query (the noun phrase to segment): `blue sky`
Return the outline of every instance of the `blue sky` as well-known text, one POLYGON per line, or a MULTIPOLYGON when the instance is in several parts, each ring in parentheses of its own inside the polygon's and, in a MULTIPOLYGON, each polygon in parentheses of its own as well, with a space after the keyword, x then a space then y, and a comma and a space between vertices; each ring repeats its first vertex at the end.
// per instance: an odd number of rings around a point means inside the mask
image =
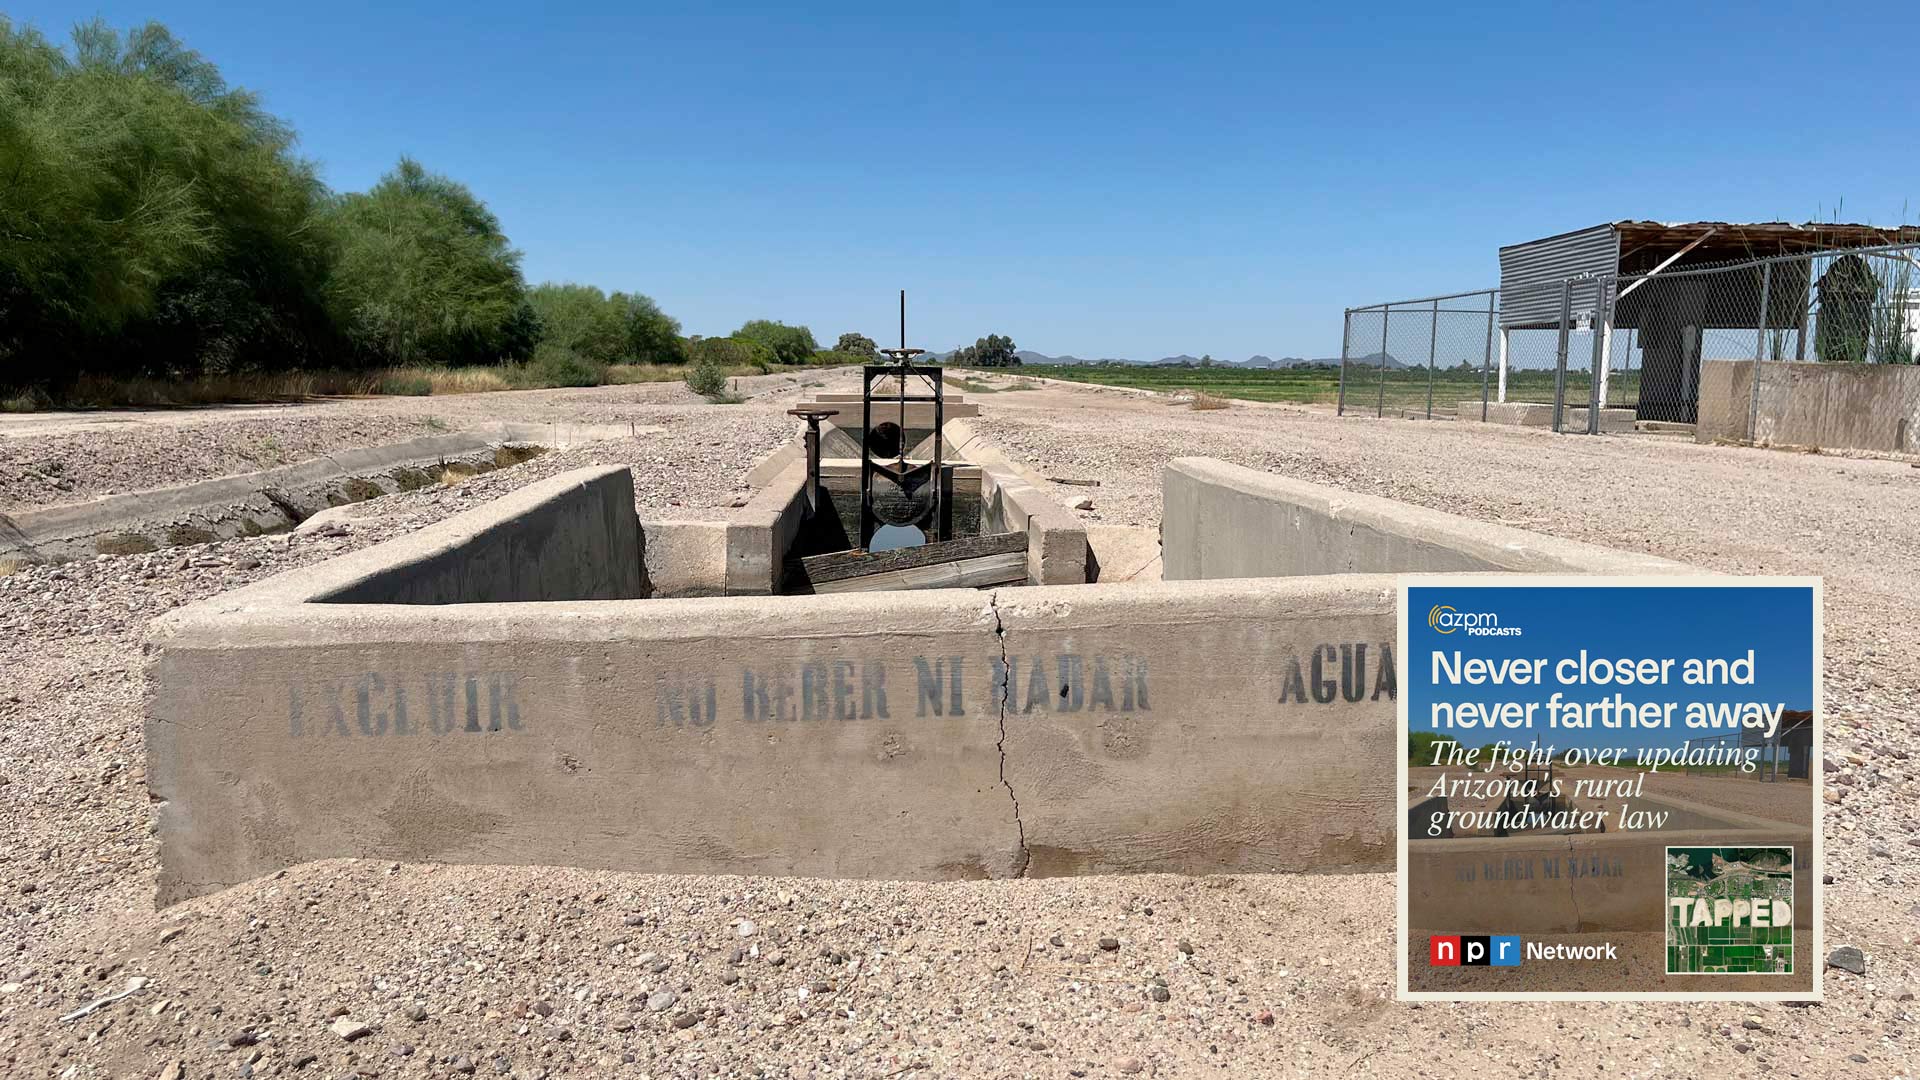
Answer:
POLYGON ((1433 702, 1543 702, 1532 728, 1439 730, 1472 747, 1503 739, 1517 745, 1604 747, 1682 746, 1688 738, 1727 733, 1684 725, 1685 702, 1762 703, 1794 711, 1813 707, 1812 589, 1800 586, 1747 586, 1743 587, 1414 587, 1409 589, 1408 716, 1412 731, 1432 731, 1433 702), (1550 726, 1545 701, 1557 691, 1568 701, 1593 702, 1621 696, 1629 702, 1679 702, 1670 728, 1569 729, 1550 726), (1545 685, 1433 686, 1433 652, 1496 660, 1546 658, 1545 685), (1577 658, 1583 648, 1594 658, 1675 658, 1668 685, 1562 685, 1554 678, 1560 659, 1577 658), (1755 651, 1754 685, 1688 686, 1681 680, 1687 658, 1741 658, 1749 648, 1755 651), (1463 613, 1493 612, 1501 626, 1521 628, 1518 637, 1471 635, 1460 629, 1444 635, 1427 626, 1426 613, 1438 603, 1463 613))
POLYGON ((1914 4, 1752 5, 1715 11, 1684 5, 1334 5, 1305 13, 1275 5, 783 5, 676 8, 588 3, 558 14, 496 0, 399 7, 347 1, 279 8, 177 0, 83 6, 34 0, 4 6, 10 17, 62 35, 73 19, 96 13, 118 26, 159 19, 293 124, 334 188, 363 189, 405 152, 473 187, 501 217, 533 280, 575 280, 651 294, 692 333, 724 334, 752 316, 806 323, 826 342, 845 329, 890 338, 897 288, 910 290, 912 343, 942 350, 994 331, 1042 353, 1129 357, 1337 355, 1344 306, 1493 284, 1498 246, 1623 217, 1803 220, 1821 216, 1886 223, 1920 219, 1920 153, 1911 65, 1864 47, 1920 32, 1914 4))

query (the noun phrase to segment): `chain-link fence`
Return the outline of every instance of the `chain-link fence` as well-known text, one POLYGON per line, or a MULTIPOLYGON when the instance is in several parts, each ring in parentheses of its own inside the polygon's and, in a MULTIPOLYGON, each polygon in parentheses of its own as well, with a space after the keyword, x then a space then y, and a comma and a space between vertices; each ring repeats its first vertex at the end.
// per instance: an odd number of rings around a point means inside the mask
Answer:
POLYGON ((1748 441, 1920 450, 1920 422, 1896 409, 1867 407, 1885 391, 1866 380, 1813 387, 1838 369, 1791 365, 1915 365, 1920 355, 1920 245, 1901 245, 1766 258, 1736 264, 1624 275, 1591 275, 1505 291, 1487 290, 1354 308, 1346 311, 1339 411, 1481 419, 1496 405, 1549 406, 1553 430, 1597 431, 1631 421, 1696 424, 1705 408, 1712 424, 1748 441), (1858 411, 1859 416, 1813 418, 1801 414, 1817 409, 1858 411), (1703 405, 1703 377, 1730 383, 1710 388, 1703 405), (1756 364, 1707 366, 1713 360, 1760 361, 1756 364), (1806 432, 1848 441, 1824 442, 1806 432), (1844 437, 1831 432, 1844 419, 1844 437))
POLYGON ((1339 400, 1342 413, 1349 408, 1371 410, 1377 414, 1452 415, 1462 401, 1481 403, 1489 399, 1497 336, 1498 300, 1495 289, 1353 309, 1347 312, 1339 400))

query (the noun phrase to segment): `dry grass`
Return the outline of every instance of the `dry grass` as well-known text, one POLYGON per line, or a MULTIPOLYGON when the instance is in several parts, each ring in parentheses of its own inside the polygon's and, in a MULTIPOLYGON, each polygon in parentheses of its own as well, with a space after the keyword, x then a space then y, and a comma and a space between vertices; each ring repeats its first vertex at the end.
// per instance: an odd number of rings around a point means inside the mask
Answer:
POLYGON ((464 367, 460 368, 434 368, 425 370, 434 395, 492 392, 513 389, 515 385, 502 375, 499 369, 486 367, 464 367))
POLYGON ((1195 411, 1204 411, 1225 409, 1229 407, 1229 403, 1227 399, 1201 391, 1197 391, 1192 394, 1191 409, 1195 411))
POLYGON ((606 383, 613 385, 679 381, 684 377, 685 367, 677 365, 635 364, 614 364, 607 368, 606 383))
POLYGON ((0 578, 8 577, 29 565, 29 560, 21 556, 0 556, 0 578))

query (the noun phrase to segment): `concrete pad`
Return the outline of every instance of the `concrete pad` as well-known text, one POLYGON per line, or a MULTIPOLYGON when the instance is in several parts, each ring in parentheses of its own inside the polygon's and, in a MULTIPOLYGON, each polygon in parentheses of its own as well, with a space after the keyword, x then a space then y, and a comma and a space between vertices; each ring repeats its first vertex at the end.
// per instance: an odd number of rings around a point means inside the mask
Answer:
MULTIPOLYGON (((1504 402, 1489 402, 1486 407, 1486 422, 1527 427, 1551 428, 1553 409, 1552 403, 1504 402)), ((1634 426, 1634 410, 1604 407, 1601 411, 1601 432, 1632 431, 1634 426)), ((1589 426, 1586 407, 1568 407, 1563 412, 1563 431, 1585 432, 1589 426)), ((1455 418, 1462 421, 1481 422, 1482 403, 1479 398, 1457 403, 1455 418)))
POLYGON ((1161 551, 1159 530, 1145 527, 1113 526, 1088 526, 1086 530, 1089 550, 1088 582, 1156 581, 1161 579, 1161 551))

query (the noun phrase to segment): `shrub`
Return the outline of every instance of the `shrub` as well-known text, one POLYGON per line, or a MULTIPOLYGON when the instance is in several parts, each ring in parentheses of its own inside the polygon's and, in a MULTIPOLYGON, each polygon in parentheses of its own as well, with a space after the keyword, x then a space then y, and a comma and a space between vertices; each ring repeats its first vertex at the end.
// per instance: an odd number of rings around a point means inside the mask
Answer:
POLYGON ((536 348, 534 358, 530 366, 532 375, 538 384, 551 387, 586 387, 602 385, 606 380, 606 366, 592 361, 563 346, 544 342, 536 348))
POLYGON ((761 342, 736 338, 705 338, 692 342, 688 348, 694 362, 705 360, 725 371, 751 367, 766 372, 777 361, 772 351, 761 342))
POLYGON ((722 395, 726 388, 726 375, 724 369, 709 356, 702 354, 696 356, 687 367, 685 373, 685 382, 689 389, 703 397, 716 398, 722 395))
POLYGON ((427 396, 433 392, 433 379, 424 371, 403 369, 384 372, 375 384, 375 392, 383 395, 406 396, 427 396))

